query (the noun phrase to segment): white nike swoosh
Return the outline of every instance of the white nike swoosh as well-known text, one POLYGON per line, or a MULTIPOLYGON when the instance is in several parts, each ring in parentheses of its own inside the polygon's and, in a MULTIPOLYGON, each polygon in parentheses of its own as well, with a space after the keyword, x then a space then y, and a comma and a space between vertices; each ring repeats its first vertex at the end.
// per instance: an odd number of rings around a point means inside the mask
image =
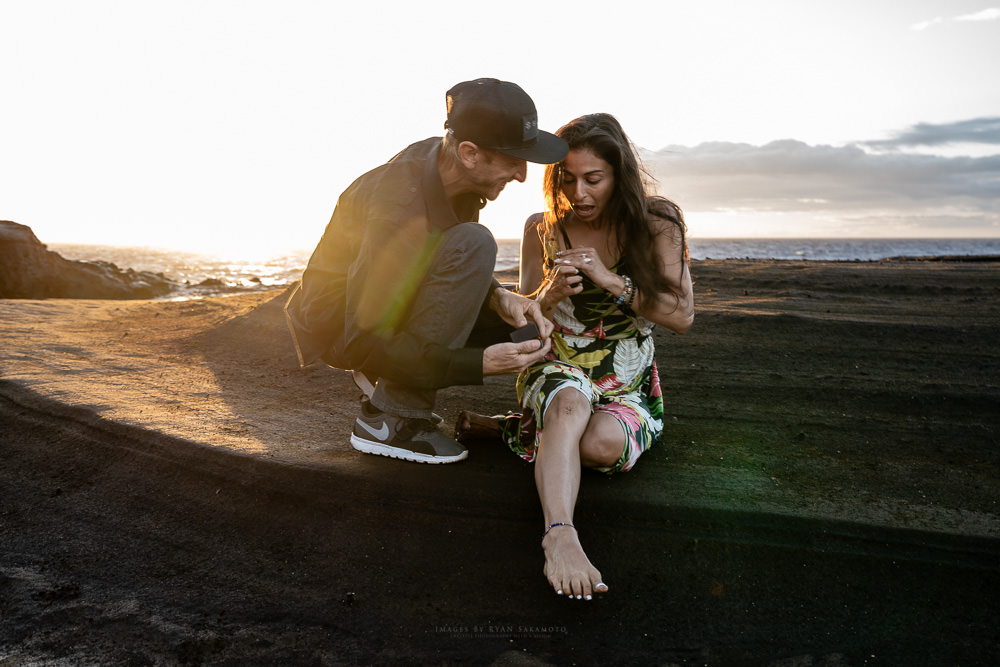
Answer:
POLYGON ((356 423, 376 438, 380 440, 385 440, 389 434, 389 428, 387 424, 383 422, 380 429, 375 429, 365 422, 359 419, 356 423))

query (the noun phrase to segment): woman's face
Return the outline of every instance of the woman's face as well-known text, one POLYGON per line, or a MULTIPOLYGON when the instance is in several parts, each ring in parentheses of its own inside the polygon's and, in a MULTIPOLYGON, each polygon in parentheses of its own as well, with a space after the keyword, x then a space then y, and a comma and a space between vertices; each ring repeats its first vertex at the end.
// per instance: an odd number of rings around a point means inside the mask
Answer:
POLYGON ((599 223, 614 190, 614 175, 612 166, 588 148, 570 149, 563 164, 562 192, 572 206, 574 212, 581 221, 590 224, 599 223))

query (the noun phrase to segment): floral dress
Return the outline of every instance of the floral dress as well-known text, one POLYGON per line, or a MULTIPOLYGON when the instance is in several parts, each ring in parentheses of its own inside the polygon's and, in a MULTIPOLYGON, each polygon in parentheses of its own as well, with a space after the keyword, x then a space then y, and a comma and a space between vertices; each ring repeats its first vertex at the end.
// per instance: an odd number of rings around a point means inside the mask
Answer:
MULTIPOLYGON (((501 436, 513 451, 529 462, 534 460, 543 431, 545 410, 554 395, 565 388, 574 388, 590 399, 593 411, 607 413, 617 418, 623 429, 627 441, 622 455, 616 465, 599 470, 610 473, 629 470, 643 453, 657 441, 663 429, 663 403, 651 333, 654 324, 638 316, 628 317, 619 310, 611 293, 597 286, 584 274, 583 291, 559 302, 554 315, 553 349, 545 360, 528 368, 517 377, 516 390, 523 415, 511 415, 501 421, 501 436)), ((543 240, 545 275, 552 271, 558 245, 552 237, 543 240)), ((617 264, 611 271, 622 272, 617 264)), ((567 248, 570 243, 564 232, 567 248)))

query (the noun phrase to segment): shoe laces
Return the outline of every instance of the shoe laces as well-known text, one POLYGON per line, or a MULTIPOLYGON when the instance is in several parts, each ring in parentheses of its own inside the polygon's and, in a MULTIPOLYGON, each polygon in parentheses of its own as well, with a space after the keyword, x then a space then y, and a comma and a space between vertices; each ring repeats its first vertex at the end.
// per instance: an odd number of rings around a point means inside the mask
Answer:
POLYGON ((421 433, 436 430, 437 428, 433 421, 428 418, 406 418, 402 427, 400 428, 399 433, 402 437, 409 439, 421 433))

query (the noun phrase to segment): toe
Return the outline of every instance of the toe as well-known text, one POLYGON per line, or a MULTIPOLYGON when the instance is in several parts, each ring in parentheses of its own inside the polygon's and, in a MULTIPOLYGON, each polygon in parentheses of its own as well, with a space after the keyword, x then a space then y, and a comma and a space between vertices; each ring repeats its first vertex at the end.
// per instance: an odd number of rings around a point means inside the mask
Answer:
POLYGON ((554 577, 548 576, 547 570, 547 566, 543 568, 543 572, 546 576, 547 581, 558 596, 562 596, 570 593, 569 589, 559 580, 554 577))

